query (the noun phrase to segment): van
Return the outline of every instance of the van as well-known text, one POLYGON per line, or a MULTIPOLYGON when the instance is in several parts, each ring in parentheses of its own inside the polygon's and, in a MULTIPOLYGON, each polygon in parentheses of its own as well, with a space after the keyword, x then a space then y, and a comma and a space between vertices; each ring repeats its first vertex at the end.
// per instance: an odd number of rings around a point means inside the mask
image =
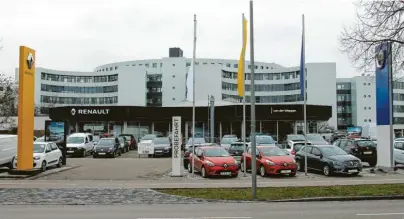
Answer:
POLYGON ((7 167, 11 169, 13 168, 13 162, 17 154, 18 139, 18 135, 0 135, 0 167, 7 167))
POLYGON ((75 133, 70 135, 69 135, 66 142, 67 154, 77 156, 84 157, 93 152, 94 150, 94 139, 92 134, 90 133, 75 133))

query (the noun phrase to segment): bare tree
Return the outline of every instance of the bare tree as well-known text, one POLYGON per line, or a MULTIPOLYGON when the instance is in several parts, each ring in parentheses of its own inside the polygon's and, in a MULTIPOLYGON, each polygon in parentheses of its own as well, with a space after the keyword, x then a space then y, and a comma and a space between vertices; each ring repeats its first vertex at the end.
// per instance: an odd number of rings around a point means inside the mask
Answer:
POLYGON ((357 19, 355 23, 350 27, 344 28, 339 39, 342 51, 347 54, 354 66, 363 72, 374 72, 375 60, 375 46, 380 44, 381 42, 388 41, 393 43, 392 55, 393 59, 393 70, 396 75, 402 73, 404 69, 404 1, 376 1, 360 0, 357 5, 358 6, 357 19))
POLYGON ((17 102, 17 90, 13 79, 3 74, 0 74, 0 127, 3 128, 12 128, 15 124, 14 116, 17 116, 17 110, 16 106, 17 102))

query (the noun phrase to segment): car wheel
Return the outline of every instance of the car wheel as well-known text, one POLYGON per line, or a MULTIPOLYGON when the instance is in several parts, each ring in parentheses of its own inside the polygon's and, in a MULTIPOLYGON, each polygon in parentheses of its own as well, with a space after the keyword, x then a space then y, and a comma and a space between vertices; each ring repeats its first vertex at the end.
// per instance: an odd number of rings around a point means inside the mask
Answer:
POLYGON ((63 166, 63 161, 62 157, 60 157, 57 164, 57 167, 60 168, 63 166))
POLYGON ((46 161, 43 161, 41 165, 41 171, 44 172, 46 171, 47 167, 46 161))
POLYGON ((326 164, 323 168, 323 174, 326 176, 330 176, 331 174, 331 170, 329 166, 327 165, 326 164))
POLYGON ((240 163, 240 171, 243 172, 244 172, 244 163, 242 160, 240 163))
POLYGON ((122 154, 121 150, 120 152, 119 150, 118 156, 121 156, 122 154))
POLYGON ((266 171, 264 166, 262 164, 260 167, 260 175, 261 177, 265 177, 266 175, 266 171))
POLYGON ((370 167, 375 167, 377 163, 377 161, 371 160, 373 161, 369 161, 368 163, 370 167))
POLYGON ((289 174, 289 176, 294 177, 296 176, 296 172, 294 173, 289 174))
POLYGON ((93 154, 93 158, 97 158, 97 155, 95 154, 93 154))
POLYGON ((352 173, 352 176, 358 176, 359 174, 359 172, 355 172, 357 173, 352 173))
POLYGON ((190 161, 187 166, 188 172, 191 173, 192 173, 192 167, 190 161))
POLYGON ((238 177, 238 174, 236 174, 231 177, 236 178, 238 177))
POLYGON ((201 171, 201 175, 203 178, 207 178, 207 175, 205 167, 202 167, 201 171))
POLYGON ((87 153, 85 149, 83 149, 81 156, 82 157, 86 157, 87 153))
POLYGON ((302 164, 301 166, 301 161, 300 160, 296 160, 296 166, 298 171, 303 172, 304 170, 302 164))
POLYGON ((10 169, 14 169, 14 167, 15 157, 13 157, 11 162, 8 164, 8 168, 10 169))

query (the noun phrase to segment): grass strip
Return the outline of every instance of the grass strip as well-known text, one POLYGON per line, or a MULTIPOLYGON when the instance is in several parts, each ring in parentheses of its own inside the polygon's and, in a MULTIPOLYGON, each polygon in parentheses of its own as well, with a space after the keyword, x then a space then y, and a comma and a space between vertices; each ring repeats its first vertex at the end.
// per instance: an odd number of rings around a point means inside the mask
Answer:
MULTIPOLYGON (((377 196, 400 195, 404 195, 404 184, 377 184, 373 185, 352 185, 330 186, 318 186, 296 187, 273 187, 257 188, 257 200, 272 200, 295 199, 305 198, 324 197, 338 197, 361 196, 377 196)), ((197 198, 219 200, 251 200, 251 188, 199 188, 197 189, 156 189, 160 192, 173 195, 197 198)))

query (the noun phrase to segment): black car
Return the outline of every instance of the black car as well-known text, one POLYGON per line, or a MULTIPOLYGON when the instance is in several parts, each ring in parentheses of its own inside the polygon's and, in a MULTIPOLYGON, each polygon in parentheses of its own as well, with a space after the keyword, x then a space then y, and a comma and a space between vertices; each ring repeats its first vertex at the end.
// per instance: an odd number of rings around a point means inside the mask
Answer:
POLYGON ((377 162, 377 146, 372 140, 364 139, 340 139, 336 141, 335 141, 333 145, 337 146, 345 151, 349 154, 351 154, 358 158, 363 162, 365 162, 369 163, 370 167, 372 167, 376 166, 377 162))
POLYGON ((118 156, 121 156, 120 144, 121 144, 119 139, 117 138, 101 138, 96 146, 93 154, 93 158, 96 158, 102 156, 108 157, 112 157, 114 158, 118 156))
POLYGON ((167 137, 158 137, 153 140, 154 150, 154 155, 159 156, 170 156, 172 152, 172 149, 170 139, 167 137))
POLYGON ((340 148, 332 145, 312 145, 308 146, 304 146, 296 153, 295 158, 298 171, 305 171, 305 154, 307 150, 307 169, 324 172, 322 173, 326 176, 330 176, 334 173, 341 173, 345 174, 358 175, 362 171, 362 167, 361 160, 354 156, 349 154, 340 148))

